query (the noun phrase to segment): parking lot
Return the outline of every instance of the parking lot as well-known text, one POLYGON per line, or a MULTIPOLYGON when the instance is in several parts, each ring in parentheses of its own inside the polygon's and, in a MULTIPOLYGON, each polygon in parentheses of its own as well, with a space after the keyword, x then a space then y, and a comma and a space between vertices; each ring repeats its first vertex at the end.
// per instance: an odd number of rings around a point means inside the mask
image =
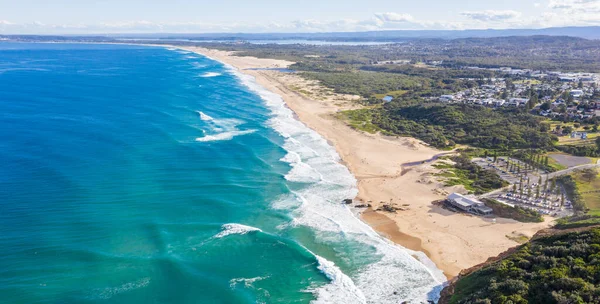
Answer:
POLYGON ((571 202, 567 200, 564 202, 564 206, 561 205, 561 197, 557 195, 549 195, 538 198, 537 199, 531 196, 518 194, 518 193, 507 192, 498 195, 494 198, 500 202, 521 207, 525 209, 535 210, 541 214, 548 215, 555 217, 561 217, 573 215, 573 208, 571 202))
MULTIPOLYGON (((475 158, 471 161, 483 168, 493 170, 504 180, 511 185, 499 193, 490 193, 492 198, 500 202, 513 206, 518 206, 527 209, 534 210, 544 215, 548 215, 556 217, 563 217, 573 214, 572 204, 566 199, 563 206, 562 201, 563 190, 562 187, 551 189, 543 189, 546 187, 550 188, 546 183, 546 173, 539 170, 531 170, 509 171, 507 159, 503 157, 498 157, 496 162, 491 158, 475 158), (538 185, 541 176, 542 184, 538 185), (524 185, 520 185, 522 177, 524 185)), ((525 167, 523 163, 518 160, 510 158, 510 162, 525 167)))
MULTIPOLYGON (((493 158, 489 157, 490 158, 474 158, 472 161, 479 166, 483 168, 490 169, 494 170, 501 178, 511 184, 517 184, 521 181, 521 175, 525 181, 536 182, 539 181, 540 173, 545 173, 538 170, 528 171, 522 171, 518 173, 514 171, 510 172, 508 169, 508 165, 507 160, 503 157, 498 157, 496 163, 493 162, 493 158)), ((524 168, 524 165, 521 161, 514 159, 509 160, 514 163, 522 165, 524 168)))

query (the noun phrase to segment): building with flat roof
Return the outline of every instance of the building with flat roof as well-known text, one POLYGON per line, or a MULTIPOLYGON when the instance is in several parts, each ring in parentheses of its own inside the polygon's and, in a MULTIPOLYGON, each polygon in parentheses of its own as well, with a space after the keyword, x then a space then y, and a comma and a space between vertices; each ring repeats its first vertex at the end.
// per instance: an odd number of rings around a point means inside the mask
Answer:
POLYGON ((484 203, 474 198, 467 197, 457 193, 451 193, 447 199, 447 203, 456 208, 465 212, 473 213, 483 215, 491 215, 493 212, 493 210, 485 205, 484 203))

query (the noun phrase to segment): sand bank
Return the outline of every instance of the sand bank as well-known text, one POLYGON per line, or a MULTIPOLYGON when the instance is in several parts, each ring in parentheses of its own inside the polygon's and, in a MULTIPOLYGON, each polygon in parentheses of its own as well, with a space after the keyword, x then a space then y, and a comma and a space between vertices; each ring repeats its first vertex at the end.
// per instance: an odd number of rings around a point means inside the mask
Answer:
POLYGON ((374 210, 383 204, 393 204, 404 210, 391 213, 369 210, 362 213, 362 218, 379 232, 404 247, 426 253, 436 265, 450 277, 457 275, 460 270, 474 266, 518 244, 506 236, 521 234, 530 236, 539 230, 548 226, 550 222, 531 224, 521 223, 506 219, 500 219, 495 222, 477 217, 453 213, 431 203, 445 197, 452 189, 447 189, 431 175, 437 171, 428 164, 416 166, 403 172, 402 164, 429 159, 441 152, 411 138, 394 138, 368 134, 353 129, 334 115, 341 110, 361 107, 355 103, 359 96, 337 94, 313 81, 306 80, 294 74, 268 70, 248 70, 260 68, 285 68, 294 63, 289 61, 237 56, 229 52, 190 47, 187 50, 205 55, 235 67, 243 73, 254 76, 260 85, 281 96, 302 122, 329 140, 358 181, 359 199, 372 204, 374 210))

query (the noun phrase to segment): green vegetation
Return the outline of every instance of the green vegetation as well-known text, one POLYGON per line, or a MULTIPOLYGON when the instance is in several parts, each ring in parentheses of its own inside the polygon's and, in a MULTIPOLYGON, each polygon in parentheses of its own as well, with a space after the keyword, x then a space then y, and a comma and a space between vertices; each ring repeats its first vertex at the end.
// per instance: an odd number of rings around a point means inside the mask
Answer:
POLYGON ((597 170, 591 169, 585 169, 580 171, 579 171, 572 174, 572 178, 575 183, 579 197, 585 205, 586 209, 590 212, 600 212, 600 176, 597 170))
POLYGON ((400 102, 387 103, 383 108, 373 110, 372 123, 389 132, 398 135, 416 137, 438 148, 452 147, 456 144, 464 144, 482 148, 503 150, 519 148, 531 148, 550 149, 557 138, 549 134, 540 123, 540 118, 532 115, 514 110, 494 110, 489 108, 473 105, 454 105, 434 103, 400 102))
MULTIPOLYGON (((391 45, 359 46, 322 46, 295 44, 277 46, 253 44, 202 43, 202 46, 229 51, 238 51, 240 55, 267 58, 282 59, 299 62, 291 68, 306 71, 368 67, 374 62, 383 62, 395 60, 407 60, 412 64, 431 61, 443 61, 443 67, 455 68, 465 66, 475 66, 496 68, 504 66, 537 70, 550 70, 600 72, 600 62, 596 59, 599 55, 600 44, 599 40, 589 40, 571 37, 531 36, 523 37, 473 38, 449 40, 445 39, 414 39, 407 43, 391 45)), ((383 69, 389 71, 395 69, 392 67, 383 69)))
POLYGON ((545 151, 539 150, 517 150, 512 153, 511 157, 518 159, 524 163, 531 168, 537 168, 548 172, 552 172, 557 171, 558 165, 555 161, 551 166, 551 158, 546 155, 545 151))
POLYGON ((587 209, 579 191, 575 179, 570 175, 564 175, 556 178, 559 183, 563 186, 567 196, 571 200, 573 207, 573 209, 578 212, 583 212, 587 211, 587 209))
MULTIPOLYGON (((338 71, 334 72, 305 72, 300 74, 306 78, 316 80, 327 87, 332 88, 336 93, 358 95, 366 98, 370 98, 377 94, 385 94, 391 91, 405 91, 418 89, 429 80, 398 74, 369 72, 365 71, 338 71)), ((373 102, 382 102, 379 100, 373 100, 373 102)))
POLYGON ((559 145, 555 147, 560 151, 573 155, 577 156, 596 157, 600 157, 600 147, 599 147, 595 145, 559 145))
POLYGON ((507 257, 496 262, 492 263, 461 278, 456 282, 454 293, 446 302, 455 304, 462 303, 600 303, 600 228, 592 228, 584 231, 565 232, 539 238, 521 246, 514 252, 507 257))
POLYGON ((398 90, 394 91, 390 91, 384 94, 375 94, 374 97, 375 99, 380 100, 384 98, 386 96, 391 96, 397 98, 409 93, 409 91, 407 90, 398 90))
POLYGON ((507 238, 520 244, 524 244, 528 242, 529 240, 529 238, 525 235, 521 234, 518 234, 514 235, 506 235, 507 238))
POLYGON ((495 171, 484 169, 471 162, 469 157, 463 154, 449 158, 456 164, 452 165, 445 163, 439 163, 433 166, 439 169, 446 169, 438 175, 446 178, 446 186, 463 185, 467 190, 476 194, 481 194, 507 186, 509 184, 501 179, 495 171))
POLYGON ((373 134, 382 131, 378 126, 372 123, 372 112, 368 109, 359 109, 361 110, 344 111, 337 114, 337 117, 347 121, 349 125, 355 129, 359 130, 373 134))
POLYGON ((556 221, 556 228, 561 229, 565 229, 585 227, 600 225, 600 215, 586 214, 584 215, 580 215, 562 218, 556 221))
POLYGON ((500 217, 513 219, 520 222, 543 222, 544 220, 542 216, 536 211, 523 208, 516 206, 512 207, 492 199, 485 199, 481 200, 485 203, 485 205, 493 209, 494 214, 500 217))

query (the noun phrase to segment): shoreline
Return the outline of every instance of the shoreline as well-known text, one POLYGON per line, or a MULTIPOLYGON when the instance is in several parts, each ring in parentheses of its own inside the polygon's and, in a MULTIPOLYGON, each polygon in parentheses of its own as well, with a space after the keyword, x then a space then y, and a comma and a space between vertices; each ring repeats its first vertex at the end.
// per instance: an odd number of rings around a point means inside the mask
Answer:
POLYGON ((428 163, 413 166, 403 173, 403 164, 419 162, 433 158, 444 152, 432 148, 415 139, 373 135, 354 130, 342 121, 333 116, 341 110, 357 108, 355 101, 360 97, 326 92, 313 97, 312 92, 323 92, 322 86, 293 74, 261 69, 285 68, 294 63, 282 60, 235 56, 229 52, 193 47, 184 47, 160 45, 164 47, 173 47, 200 54, 234 67, 241 73, 255 77, 257 83, 266 89, 282 97, 287 107, 293 111, 297 119, 326 139, 341 157, 341 161, 356 178, 359 192, 355 200, 373 204, 373 209, 361 210, 360 219, 389 240, 407 249, 424 253, 449 279, 459 274, 462 269, 467 269, 519 244, 507 237, 516 233, 530 236, 549 225, 548 221, 540 224, 527 224, 505 219, 498 219, 497 223, 476 217, 453 213, 431 203, 458 189, 447 189, 434 178, 435 169, 428 163), (401 207, 400 213, 387 213, 373 210, 385 204, 401 207), (309 96, 302 92, 310 92, 309 96))

